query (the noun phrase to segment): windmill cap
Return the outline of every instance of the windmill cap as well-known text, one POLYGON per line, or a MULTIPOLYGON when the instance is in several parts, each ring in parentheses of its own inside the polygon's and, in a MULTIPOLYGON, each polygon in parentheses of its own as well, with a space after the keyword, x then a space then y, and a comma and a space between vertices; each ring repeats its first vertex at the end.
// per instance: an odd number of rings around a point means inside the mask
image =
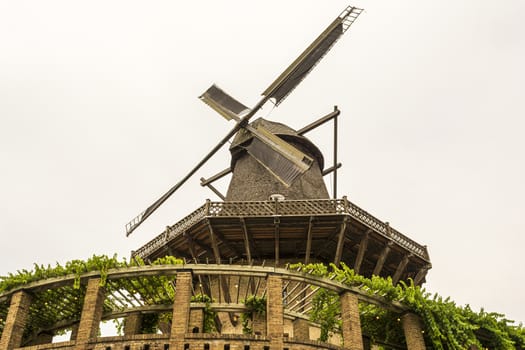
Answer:
MULTIPOLYGON (((318 147, 307 138, 297 133, 297 131, 288 126, 281 123, 266 120, 262 118, 258 118, 249 124, 253 127, 261 126, 286 141, 291 143, 300 148, 316 160, 321 170, 324 170, 324 158, 318 147)), ((230 151, 232 155, 231 168, 234 169, 236 162, 245 151, 243 146, 251 142, 254 136, 248 131, 244 129, 241 129, 235 136, 230 147, 230 151)))

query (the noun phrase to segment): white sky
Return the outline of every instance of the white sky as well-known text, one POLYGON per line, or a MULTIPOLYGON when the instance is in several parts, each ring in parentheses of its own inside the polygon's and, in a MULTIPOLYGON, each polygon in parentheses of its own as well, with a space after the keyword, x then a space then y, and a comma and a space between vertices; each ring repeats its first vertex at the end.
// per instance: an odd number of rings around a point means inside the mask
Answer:
MULTIPOLYGON (((181 178, 232 126, 196 98, 214 82, 251 107, 265 88, 348 4, 342 1, 210 1, 186 2, 166 1, 0 1, 0 232, 1 238, 0 275, 31 267, 34 262, 46 264, 103 254, 125 256, 204 203, 206 198, 216 200, 213 193, 198 186, 200 176, 208 177, 230 164, 225 148, 128 239, 123 226, 181 178)), ((525 322, 524 233, 525 192, 524 121, 525 4, 522 0, 492 1, 420 1, 364 0, 352 4, 366 10, 339 43, 279 108, 264 108, 262 116, 299 128, 339 106, 343 112, 340 121, 340 159, 344 164, 339 177, 339 197, 346 194, 350 200, 420 243, 428 245, 433 265, 426 288, 464 304, 506 314, 508 318, 525 322)), ((326 158, 331 160, 331 126, 308 136, 322 147, 326 158)))

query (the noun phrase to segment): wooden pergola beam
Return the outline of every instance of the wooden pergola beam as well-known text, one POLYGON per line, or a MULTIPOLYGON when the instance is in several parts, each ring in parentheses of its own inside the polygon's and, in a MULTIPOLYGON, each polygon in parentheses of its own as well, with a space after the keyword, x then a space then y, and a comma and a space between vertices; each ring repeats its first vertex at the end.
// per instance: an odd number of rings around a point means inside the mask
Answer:
POLYGON ((364 256, 367 249, 369 239, 371 231, 370 229, 366 231, 359 244, 359 248, 355 263, 354 264, 354 269, 355 273, 359 274, 364 256))
POLYGON ((373 275, 380 276, 381 270, 383 269, 384 263, 393 245, 393 241, 389 241, 385 246, 382 251, 374 269, 373 274, 373 275))

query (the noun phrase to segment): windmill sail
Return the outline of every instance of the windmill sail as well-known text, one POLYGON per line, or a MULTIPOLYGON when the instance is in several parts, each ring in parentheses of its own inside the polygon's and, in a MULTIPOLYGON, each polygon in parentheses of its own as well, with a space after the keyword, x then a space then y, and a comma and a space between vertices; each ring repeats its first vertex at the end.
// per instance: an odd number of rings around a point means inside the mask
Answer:
POLYGON ((240 117, 251 110, 218 87, 217 85, 213 84, 209 89, 202 94, 199 98, 226 119, 229 120, 234 119, 238 121, 240 117))
POLYGON ((280 104, 290 93, 308 74, 326 54, 356 19, 363 10, 355 7, 349 6, 331 23, 293 63, 261 94, 269 98, 274 98, 276 106, 280 104))
POLYGON ((249 145, 245 147, 248 153, 275 176, 279 180, 287 186, 290 186, 297 177, 307 171, 313 163, 313 159, 295 147, 261 126, 254 128, 250 126, 246 128, 255 136, 249 145))
POLYGON ((250 145, 246 147, 248 152, 280 180, 288 186, 301 174, 308 170, 313 163, 313 159, 267 130, 261 129, 253 130, 247 124, 250 118, 270 99, 274 99, 277 106, 306 76, 329 50, 338 39, 351 25, 363 10, 349 5, 328 27, 267 89, 262 93, 263 97, 251 110, 247 107, 226 93, 214 84, 199 98, 228 120, 234 119, 237 123, 204 158, 199 161, 195 167, 161 197, 126 225, 127 236, 140 225, 179 188, 240 129, 245 128, 254 134, 254 138, 250 145))

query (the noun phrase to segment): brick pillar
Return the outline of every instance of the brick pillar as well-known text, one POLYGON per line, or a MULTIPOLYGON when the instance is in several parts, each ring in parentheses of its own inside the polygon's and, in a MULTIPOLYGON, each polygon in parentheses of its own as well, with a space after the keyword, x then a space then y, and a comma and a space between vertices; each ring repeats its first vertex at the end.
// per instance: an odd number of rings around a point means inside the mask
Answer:
POLYGON ((202 308, 197 308, 195 309, 191 309, 190 311, 188 328, 190 332, 193 332, 195 328, 198 328, 198 333, 203 333, 204 331, 204 309, 202 308))
POLYGON ((124 323, 124 335, 132 335, 139 334, 141 333, 142 325, 142 314, 138 312, 130 314, 125 318, 124 323))
POLYGON ((283 331, 284 333, 283 314, 282 289, 282 280, 280 276, 273 275, 269 275, 267 279, 267 302, 266 307, 267 329, 267 335, 270 341, 270 349, 274 350, 279 350, 283 348, 283 331))
POLYGON ((190 310, 190 301, 192 293, 192 272, 178 272, 176 278, 176 290, 174 300, 172 324, 170 335, 170 340, 172 345, 169 349, 178 350, 183 350, 183 346, 185 335, 188 331, 188 326, 190 310))
POLYGON ((99 326, 102 317, 104 300, 105 298, 105 292, 104 288, 100 287, 100 278, 93 278, 88 280, 87 288, 77 333, 75 350, 87 349, 88 341, 92 338, 96 338, 98 334, 99 326))
POLYGON ((79 324, 77 323, 78 324, 74 324, 71 329, 70 340, 71 341, 76 341, 77 336, 78 332, 79 324))
POLYGON ((0 341, 0 350, 10 350, 21 346, 23 332, 24 330, 26 321, 29 313, 29 309, 31 302, 31 296, 27 293, 23 291, 19 291, 12 295, 9 310, 5 322, 4 327, 0 341))
POLYGON ((354 350, 363 350, 364 348, 361 329, 360 319, 358 303, 358 299, 355 294, 348 292, 344 292, 340 297, 341 306, 342 328, 342 332, 344 343, 344 348, 354 350))
POLYGON ((252 312, 252 330, 254 335, 266 336, 267 334, 267 319, 266 321, 267 316, 256 312, 252 312))
POLYGON ((405 335, 407 347, 408 350, 426 350, 423 334, 423 329, 421 325, 421 321, 419 317, 415 314, 411 313, 407 313, 401 317, 403 329, 405 335))
POLYGON ((299 340, 308 340, 310 339, 309 332, 309 328, 310 326, 308 321, 304 319, 298 318, 296 318, 293 322, 293 338, 299 340))

